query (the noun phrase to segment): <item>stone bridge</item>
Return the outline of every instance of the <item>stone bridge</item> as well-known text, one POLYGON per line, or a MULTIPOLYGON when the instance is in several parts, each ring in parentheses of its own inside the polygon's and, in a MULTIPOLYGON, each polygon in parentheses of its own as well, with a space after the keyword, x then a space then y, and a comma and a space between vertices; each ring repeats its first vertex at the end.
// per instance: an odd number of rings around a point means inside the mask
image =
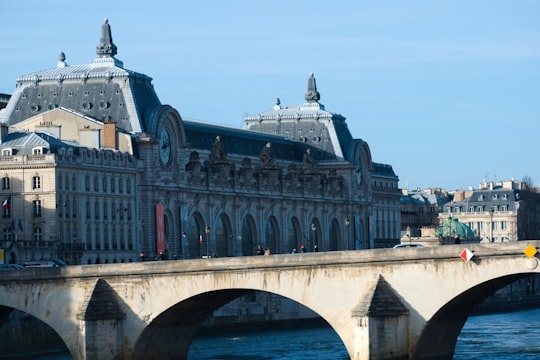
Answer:
POLYGON ((319 314, 338 334, 352 359, 451 359, 458 336, 472 309, 497 289, 521 277, 540 272, 536 249, 540 248, 540 241, 522 241, 509 243, 467 245, 474 255, 468 262, 459 257, 465 245, 416 248, 390 249, 224 258, 80 266, 14 271, 4 271, 0 280, 0 308, 21 310, 45 322, 61 337, 74 359, 185 359, 198 326, 215 310, 234 299, 255 290, 278 294, 302 304, 319 314))

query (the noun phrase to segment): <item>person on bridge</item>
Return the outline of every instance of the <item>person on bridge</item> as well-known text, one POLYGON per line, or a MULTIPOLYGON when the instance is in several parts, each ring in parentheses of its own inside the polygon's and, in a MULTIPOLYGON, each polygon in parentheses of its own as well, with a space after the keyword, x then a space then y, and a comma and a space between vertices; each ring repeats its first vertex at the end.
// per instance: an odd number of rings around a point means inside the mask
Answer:
POLYGON ((264 251, 260 245, 259 245, 257 249, 257 255, 263 255, 265 254, 264 251))
POLYGON ((265 256, 269 256, 271 253, 269 247, 266 247, 264 254, 265 256))
POLYGON ((315 244, 314 247, 314 252, 319 252, 319 249, 317 244, 315 244))
POLYGON ((305 244, 301 244, 300 251, 302 253, 306 253, 306 249, 304 245, 305 244))

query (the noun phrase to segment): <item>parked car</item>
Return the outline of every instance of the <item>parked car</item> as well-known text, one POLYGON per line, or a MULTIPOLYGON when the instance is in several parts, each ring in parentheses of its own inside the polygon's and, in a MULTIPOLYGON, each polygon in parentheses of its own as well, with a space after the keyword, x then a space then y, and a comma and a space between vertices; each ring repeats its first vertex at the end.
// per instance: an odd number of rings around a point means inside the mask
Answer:
POLYGON ((0 266, 0 270, 14 270, 23 269, 25 268, 21 265, 17 264, 1 264, 0 266))
POLYGON ((402 243, 394 246, 393 248, 406 248, 419 247, 423 247, 423 245, 422 244, 414 243, 402 243))
POLYGON ((57 259, 53 259, 51 260, 35 260, 24 262, 24 267, 58 267, 67 266, 67 264, 61 260, 57 259))

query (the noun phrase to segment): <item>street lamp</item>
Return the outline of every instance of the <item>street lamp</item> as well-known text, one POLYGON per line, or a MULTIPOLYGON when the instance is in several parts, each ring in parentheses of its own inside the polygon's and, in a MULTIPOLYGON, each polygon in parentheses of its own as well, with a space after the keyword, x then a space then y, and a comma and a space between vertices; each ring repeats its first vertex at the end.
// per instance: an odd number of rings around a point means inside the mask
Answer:
POLYGON ((490 210, 490 241, 488 242, 493 242, 493 221, 494 209, 493 206, 490 210))
MULTIPOLYGON (((350 220, 348 216, 346 216, 345 221, 346 234, 346 238, 347 250, 349 250, 350 246, 350 239, 349 230, 350 220)), ((354 240, 356 241, 355 237, 354 240)))
POLYGON ((312 245, 317 245, 316 232, 317 229, 315 224, 313 222, 311 225, 312 236, 313 242, 314 244, 312 245))
POLYGON ((210 228, 208 227, 206 227, 205 230, 207 241, 207 252, 206 256, 208 259, 209 253, 209 244, 210 240, 209 238, 210 228))

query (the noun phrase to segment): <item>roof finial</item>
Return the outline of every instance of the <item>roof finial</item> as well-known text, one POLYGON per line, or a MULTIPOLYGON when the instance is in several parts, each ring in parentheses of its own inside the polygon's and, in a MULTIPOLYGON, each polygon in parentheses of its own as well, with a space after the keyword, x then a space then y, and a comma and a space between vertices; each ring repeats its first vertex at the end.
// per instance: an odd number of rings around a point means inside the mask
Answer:
POLYGON ((281 109, 280 100, 279 96, 278 98, 276 98, 274 107, 273 108, 274 110, 278 110, 281 109))
POLYGON ((100 42, 96 48, 97 55, 104 57, 114 57, 117 53, 117 48, 114 44, 112 38, 111 31, 110 27, 108 23, 108 19, 105 19, 104 24, 102 25, 100 42))
POLYGON ((59 56, 59 60, 57 64, 57 67, 63 67, 67 66, 67 65, 66 61, 65 63, 66 57, 64 52, 60 52, 59 56))
POLYGON ((311 73, 308 82, 308 88, 306 93, 305 94, 305 99, 308 103, 312 103, 317 102, 320 100, 320 95, 317 90, 316 86, 316 82, 313 73, 311 73))

